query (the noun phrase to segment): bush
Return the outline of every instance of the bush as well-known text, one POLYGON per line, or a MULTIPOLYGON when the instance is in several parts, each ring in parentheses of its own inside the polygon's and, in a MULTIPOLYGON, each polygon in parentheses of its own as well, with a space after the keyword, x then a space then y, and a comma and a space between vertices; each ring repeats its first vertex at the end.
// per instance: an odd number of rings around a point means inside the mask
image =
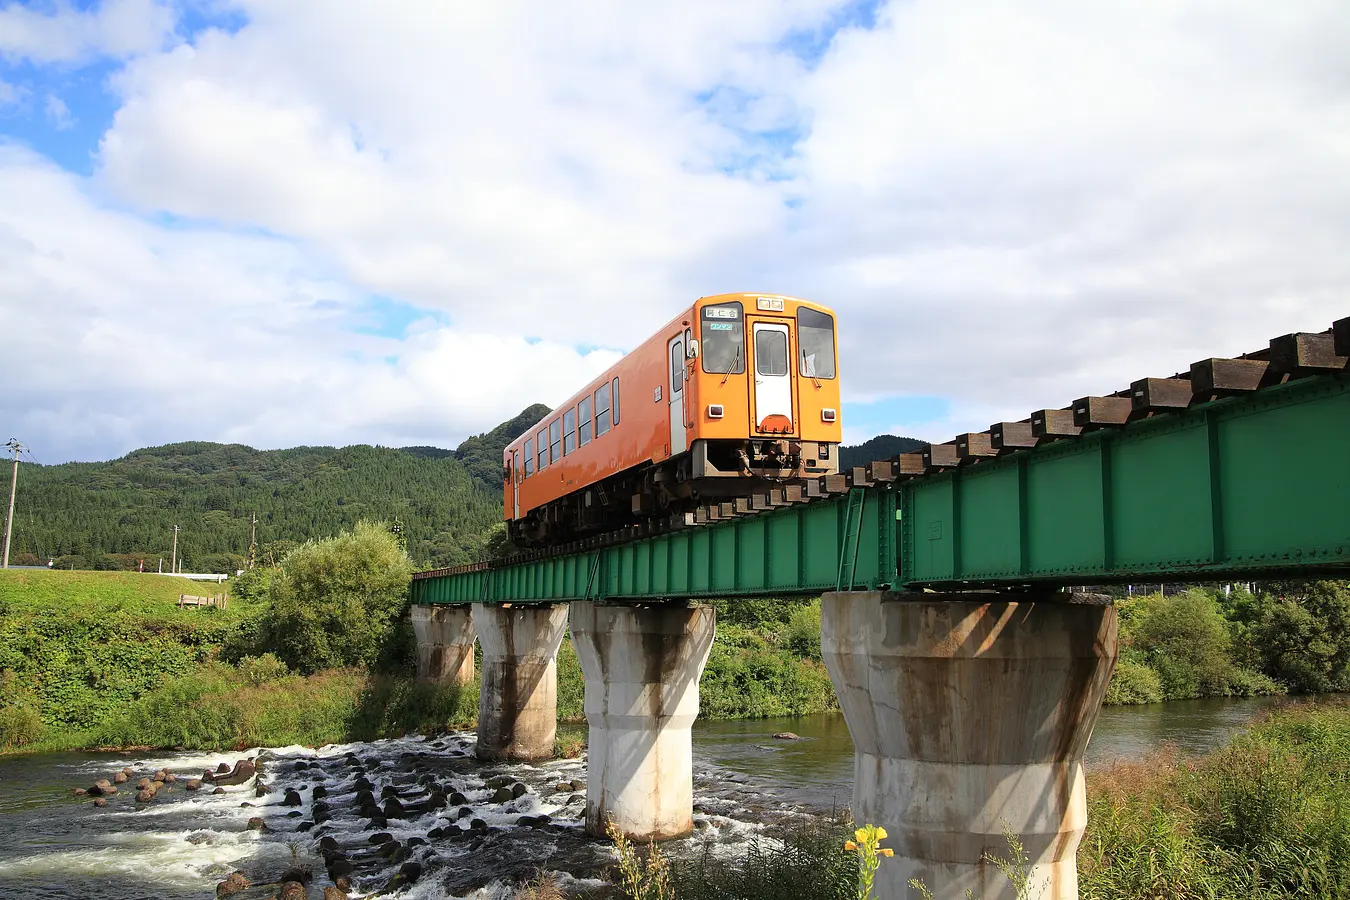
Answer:
POLYGON ((263 622, 263 644, 289 666, 303 673, 348 666, 376 667, 387 651, 386 644, 393 637, 407 607, 407 593, 413 567, 393 534, 382 524, 361 522, 351 531, 330 539, 306 544, 287 556, 280 573, 271 579, 266 593, 271 606, 263 622))
POLYGON ((237 667, 242 677, 247 683, 256 686, 285 677, 291 674, 290 670, 287 665, 270 652, 262 655, 245 657, 238 662, 237 667))
POLYGON ((819 598, 805 605, 796 607, 792 612, 782 633, 784 646, 793 653, 804 658, 817 659, 821 658, 821 608, 819 598))
POLYGON ((1347 669, 1350 665, 1350 590, 1343 583, 1325 581, 1313 583, 1279 597, 1262 597, 1260 621, 1251 627, 1251 639, 1262 659, 1265 672, 1299 692, 1321 692, 1344 689, 1348 685, 1347 669))
POLYGON ((1124 704, 1142 704, 1160 702, 1165 699, 1161 679, 1157 672, 1143 662, 1122 656, 1118 661, 1107 689, 1104 703, 1113 705, 1124 704))
POLYGON ((1230 632, 1214 598, 1203 590, 1193 589, 1173 596, 1148 598, 1131 636, 1131 644, 1140 652, 1160 678, 1165 696, 1170 700, 1229 694, 1235 668, 1229 656, 1230 632))

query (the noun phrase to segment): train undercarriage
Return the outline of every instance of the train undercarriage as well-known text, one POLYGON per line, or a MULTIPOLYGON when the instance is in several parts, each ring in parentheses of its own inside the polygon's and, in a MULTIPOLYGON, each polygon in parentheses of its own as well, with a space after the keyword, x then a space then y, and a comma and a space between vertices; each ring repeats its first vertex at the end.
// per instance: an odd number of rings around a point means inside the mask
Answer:
POLYGON ((837 445, 788 439, 756 439, 748 440, 696 440, 688 451, 660 462, 636 466, 535 509, 507 524, 511 542, 522 548, 542 548, 695 509, 702 504, 747 497, 770 488, 797 483, 838 471, 837 445))

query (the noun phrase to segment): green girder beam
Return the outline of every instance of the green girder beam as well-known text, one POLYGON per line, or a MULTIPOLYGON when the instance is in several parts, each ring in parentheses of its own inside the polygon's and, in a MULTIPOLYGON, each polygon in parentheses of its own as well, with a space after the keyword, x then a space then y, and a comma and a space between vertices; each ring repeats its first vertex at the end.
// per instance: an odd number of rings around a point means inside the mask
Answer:
POLYGON ((608 547, 481 571, 416 578, 412 586, 413 603, 545 602, 600 598, 639 601, 708 597, 775 597, 847 589, 1099 584, 1140 580, 1207 581, 1269 577, 1350 576, 1350 375, 1340 374, 1308 378, 993 459, 926 476, 608 547))

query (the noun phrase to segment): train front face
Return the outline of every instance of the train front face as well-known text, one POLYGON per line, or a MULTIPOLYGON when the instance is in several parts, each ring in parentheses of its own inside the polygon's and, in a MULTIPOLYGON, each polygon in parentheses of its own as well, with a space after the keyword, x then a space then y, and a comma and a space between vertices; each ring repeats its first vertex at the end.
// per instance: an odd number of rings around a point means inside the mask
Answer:
MULTIPOLYGON (((834 311, 817 303, 780 295, 734 294, 703 298, 695 306, 697 348, 689 380, 690 477, 714 489, 718 479, 759 479, 772 483, 838 472, 838 447, 842 438, 837 341, 834 311)), ((727 483, 728 493, 740 493, 727 483)))

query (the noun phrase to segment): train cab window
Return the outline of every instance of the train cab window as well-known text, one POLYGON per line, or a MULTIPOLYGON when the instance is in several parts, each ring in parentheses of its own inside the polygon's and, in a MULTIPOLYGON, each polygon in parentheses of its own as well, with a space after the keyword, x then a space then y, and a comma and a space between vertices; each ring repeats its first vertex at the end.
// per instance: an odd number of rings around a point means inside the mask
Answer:
POLYGON ((533 451, 534 447, 533 440, 526 439, 523 449, 524 459, 524 477, 528 478, 534 471, 535 460, 533 451))
POLYGON ((576 448, 576 414, 574 409, 569 409, 564 413, 563 418, 564 446, 563 450, 564 454, 571 454, 576 448))
POLYGON ((835 357, 834 321, 830 315, 806 308, 800 308, 797 315, 800 375, 824 379, 832 379, 836 376, 835 357))
POLYGON ((619 380, 617 377, 612 380, 612 421, 614 426, 618 425, 620 421, 620 397, 619 380))
POLYGON ((538 469, 541 470, 549 465, 548 450, 548 438, 546 430, 540 430, 537 434, 538 460, 538 469))
POLYGON ((591 406, 591 399, 589 396, 579 401, 577 409, 579 421, 579 445, 583 446, 589 443, 592 439, 591 406))
POLYGON ((702 311, 700 332, 701 338, 700 354, 703 360, 703 371, 710 374, 744 374, 746 360, 744 323, 741 304, 737 301, 721 304, 705 306, 702 311))
POLYGON ((607 383, 598 388, 595 394, 595 434, 597 438, 607 433, 611 427, 610 415, 611 411, 611 385, 607 383))
POLYGON ((758 331, 755 337, 756 374, 768 376, 784 376, 788 374, 788 361, 787 338, 785 331, 765 329, 758 331))
POLYGON ((555 420, 548 426, 550 445, 550 453, 551 461, 556 463, 562 461, 561 425, 560 420, 555 420))

